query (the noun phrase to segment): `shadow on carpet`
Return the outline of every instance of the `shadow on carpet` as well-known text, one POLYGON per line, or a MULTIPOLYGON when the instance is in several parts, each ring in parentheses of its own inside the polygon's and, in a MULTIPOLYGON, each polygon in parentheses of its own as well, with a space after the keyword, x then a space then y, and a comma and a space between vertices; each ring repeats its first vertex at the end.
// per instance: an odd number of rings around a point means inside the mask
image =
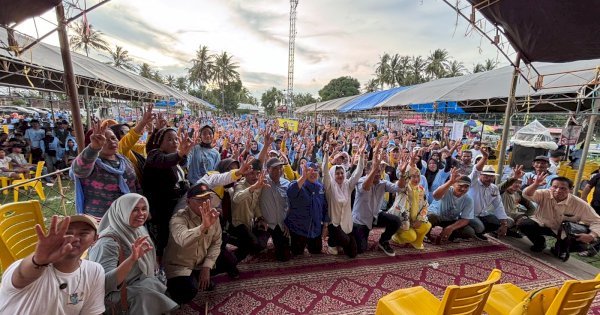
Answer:
MULTIPOLYGON (((395 247, 396 257, 388 257, 375 246, 382 229, 374 229, 371 234, 369 251, 352 260, 342 255, 334 256, 326 254, 295 257, 289 262, 282 263, 275 261, 272 247, 268 253, 249 258, 238 265, 241 272, 240 279, 231 280, 225 275, 215 277, 216 289, 211 292, 200 292, 192 302, 182 307, 177 314, 205 314, 208 301, 208 314, 253 314, 373 314, 380 297, 398 289, 421 285, 438 297, 442 296, 446 287, 451 284, 464 285, 485 280, 494 267, 504 272, 499 283, 511 282, 527 290, 544 286, 559 285, 572 277, 538 260, 505 245, 481 241, 467 241, 439 246, 427 244, 425 250, 418 251, 410 247, 395 247)), ((600 305, 597 299, 589 313, 600 314, 600 305)))

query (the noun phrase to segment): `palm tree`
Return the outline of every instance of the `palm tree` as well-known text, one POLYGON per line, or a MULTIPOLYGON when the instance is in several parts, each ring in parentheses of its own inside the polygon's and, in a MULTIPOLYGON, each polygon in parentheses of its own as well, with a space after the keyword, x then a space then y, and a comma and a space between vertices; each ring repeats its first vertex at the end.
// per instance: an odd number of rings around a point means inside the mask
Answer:
POLYGON ((412 64, 411 57, 409 56, 401 56, 398 62, 398 69, 396 73, 395 78, 396 83, 400 86, 404 86, 411 85, 409 78, 410 76, 411 62, 412 64))
POLYGON ((202 87, 210 81, 212 80, 214 64, 213 62, 214 56, 210 54, 207 46, 201 45, 196 52, 196 57, 191 60, 192 66, 188 71, 189 78, 189 82, 191 86, 197 86, 202 92, 202 87))
POLYGON ((110 51, 111 57, 113 61, 107 63, 117 68, 120 68, 132 71, 136 71, 136 66, 133 64, 132 59, 128 54, 128 51, 124 49, 120 46, 116 45, 114 51, 110 51))
POLYGON ((157 82, 165 84, 162 76, 158 70, 156 71, 154 71, 151 78, 152 79, 157 82))
POLYGON ((390 57, 389 64, 389 76, 387 77, 388 81, 389 82, 386 82, 390 88, 396 87, 395 86, 397 82, 396 77, 398 76, 402 69, 401 68, 401 59, 400 55, 396 54, 394 54, 394 55, 390 57))
POLYGON ((446 68, 448 67, 449 57, 448 52, 444 49, 436 49, 427 59, 428 64, 425 69, 426 74, 431 78, 441 78, 445 76, 446 68))
POLYGON ((166 84, 171 87, 174 87, 175 83, 175 79, 176 80, 174 76, 170 75, 168 75, 165 79, 166 84))
POLYGON ((236 69, 239 67, 233 60, 233 56, 228 55, 227 52, 222 52, 221 54, 214 57, 214 69, 213 78, 216 82, 221 90, 223 90, 226 84, 234 81, 239 79, 239 74, 236 69))
POLYGON ((422 83, 426 81, 426 79, 423 75, 427 65, 425 60, 420 56, 416 56, 418 57, 412 57, 411 60, 412 62, 410 66, 409 79, 411 85, 416 84, 422 83))
POLYGON ((377 67, 375 71, 376 79, 379 83, 380 85, 380 89, 383 90, 383 85, 391 80, 389 80, 390 73, 389 66, 390 56, 388 53, 384 53, 381 57, 380 55, 380 60, 377 64, 377 67))
POLYGON ((365 92, 373 92, 378 90, 378 87, 379 83, 377 79, 369 79, 365 85, 365 92))
POLYGON ((176 80, 174 85, 178 90, 185 91, 187 90, 188 83, 186 78, 184 77, 178 77, 176 80))
POLYGON ((464 75, 465 70, 466 70, 462 62, 459 62, 455 60, 454 60, 450 62, 446 71, 446 77, 453 77, 460 76, 464 75))
POLYGON ((478 63, 474 66, 473 70, 473 74, 474 73, 482 72, 487 71, 485 70, 483 65, 479 63, 478 63))
POLYGON ((153 75, 153 73, 152 69, 150 65, 146 63, 144 63, 140 66, 140 70, 139 75, 143 77, 152 79, 153 75))
POLYGON ((489 71, 495 69, 498 63, 495 61, 491 59, 486 59, 484 65, 484 71, 489 71))
POLYGON ((69 40, 71 48, 75 51, 79 50, 83 50, 88 58, 90 48, 99 50, 110 51, 109 45, 102 37, 102 32, 100 31, 94 30, 91 24, 86 24, 83 22, 79 22, 74 25, 75 34, 70 36, 69 40))

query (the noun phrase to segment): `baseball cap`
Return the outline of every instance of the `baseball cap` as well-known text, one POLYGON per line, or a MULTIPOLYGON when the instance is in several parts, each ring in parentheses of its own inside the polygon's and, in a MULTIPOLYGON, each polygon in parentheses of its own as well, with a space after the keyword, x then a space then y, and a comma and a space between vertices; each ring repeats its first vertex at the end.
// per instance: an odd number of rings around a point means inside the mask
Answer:
POLYGON ((458 185, 466 185, 470 186, 471 184, 471 180, 468 175, 467 177, 465 174, 465 176, 461 176, 457 182, 458 185))
MULTIPOLYGON (((69 216, 70 218, 70 223, 81 222, 86 223, 94 228, 95 232, 96 230, 97 232, 98 226, 97 220, 93 217, 88 215, 82 214, 76 214, 78 215, 73 215, 69 216)), ((67 217, 62 217, 59 222, 61 222, 67 217)))
POLYGON ((318 164, 313 162, 308 162, 307 161, 306 166, 311 168, 318 169, 318 164))
POLYGON ((275 150, 271 150, 270 149, 269 154, 274 154, 278 156, 279 156, 279 152, 275 150))
POLYGON ((279 166, 284 164, 281 160, 275 157, 268 159, 266 163, 266 168, 269 169, 272 167, 279 166))
POLYGON ((549 163, 549 158, 547 156, 539 155, 541 156, 536 156, 533 161, 535 162, 536 161, 544 161, 549 163))
POLYGON ((200 198, 208 196, 215 193, 208 187, 208 185, 204 183, 200 183, 193 186, 188 190, 187 194, 187 198, 200 198))

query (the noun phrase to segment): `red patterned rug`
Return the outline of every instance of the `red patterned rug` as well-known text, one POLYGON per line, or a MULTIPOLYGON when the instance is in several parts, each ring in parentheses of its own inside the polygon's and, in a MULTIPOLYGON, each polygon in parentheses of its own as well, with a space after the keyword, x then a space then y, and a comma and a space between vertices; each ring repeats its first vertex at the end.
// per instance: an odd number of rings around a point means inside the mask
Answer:
MULTIPOLYGON (((494 267, 504 271, 500 282, 512 282, 526 289, 559 284, 572 277, 540 261, 504 245, 479 241, 469 241, 438 246, 426 243, 426 250, 420 251, 405 247, 395 247, 397 256, 389 257, 375 246, 381 230, 377 229, 370 234, 370 251, 354 259, 326 254, 297 256, 287 263, 276 262, 272 252, 247 259, 239 265, 241 276, 236 280, 231 280, 226 276, 215 277, 216 291, 199 293, 192 303, 183 306, 177 314, 206 314, 205 305, 208 300, 208 314, 278 314, 373 314, 379 298, 399 288, 421 285, 438 297, 442 296, 447 285, 453 284, 462 285, 483 281, 494 267)), ((592 314, 600 314, 600 303, 593 304, 592 314)))

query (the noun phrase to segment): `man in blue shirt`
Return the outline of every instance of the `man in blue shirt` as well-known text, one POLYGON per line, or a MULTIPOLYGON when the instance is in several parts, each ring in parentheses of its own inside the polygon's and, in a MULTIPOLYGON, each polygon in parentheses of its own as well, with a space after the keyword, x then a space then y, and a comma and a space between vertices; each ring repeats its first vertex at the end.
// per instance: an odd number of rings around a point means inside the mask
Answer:
POLYGON ((439 226, 443 228, 439 238, 443 242, 457 238, 471 238, 475 237, 475 232, 469 224, 470 220, 474 218, 473 204, 473 200, 467 193, 471 184, 471 179, 467 176, 460 176, 460 170, 453 168, 451 174, 450 179, 432 193, 434 200, 428 210, 428 220, 434 227, 439 226))
POLYGON ((377 143, 373 152, 373 160, 368 163, 366 169, 368 175, 359 179, 356 189, 356 196, 354 202, 352 211, 353 223, 353 233, 356 240, 358 253, 362 253, 367 250, 368 242, 368 236, 373 226, 385 227, 385 231, 381 235, 378 245, 384 252, 387 256, 396 256, 393 248, 389 245, 389 241, 393 235, 397 232, 400 226, 400 217, 380 211, 381 203, 386 192, 394 194, 399 191, 399 182, 394 184, 386 180, 381 180, 381 174, 379 166, 382 158, 383 153, 380 149, 380 143, 377 143))
POLYGON ((289 206, 288 214, 284 222, 289 228, 291 240, 291 250, 293 255, 302 255, 306 246, 311 254, 317 254, 321 253, 322 247, 322 230, 329 224, 330 220, 328 216, 328 208, 325 196, 324 186, 317 181, 319 176, 317 163, 308 162, 302 168, 302 176, 296 181, 292 181, 287 190, 289 206))
POLYGON ((291 255, 290 248, 289 230, 284 221, 287 215, 289 206, 287 190, 290 185, 289 181, 282 177, 283 173, 283 162, 277 158, 269 158, 265 165, 269 175, 267 178, 267 185, 263 187, 259 199, 260 208, 264 219, 268 225, 268 232, 272 238, 275 249, 276 259, 280 261, 288 261, 291 255))
POLYGON ((537 177, 542 175, 546 175, 546 179, 542 186, 539 187, 539 189, 549 189, 552 180, 558 176, 549 172, 550 162, 549 158, 546 156, 537 156, 533 161, 533 165, 534 171, 529 172, 525 173, 522 179, 522 184, 521 189, 524 190, 528 186, 534 182, 537 177))

